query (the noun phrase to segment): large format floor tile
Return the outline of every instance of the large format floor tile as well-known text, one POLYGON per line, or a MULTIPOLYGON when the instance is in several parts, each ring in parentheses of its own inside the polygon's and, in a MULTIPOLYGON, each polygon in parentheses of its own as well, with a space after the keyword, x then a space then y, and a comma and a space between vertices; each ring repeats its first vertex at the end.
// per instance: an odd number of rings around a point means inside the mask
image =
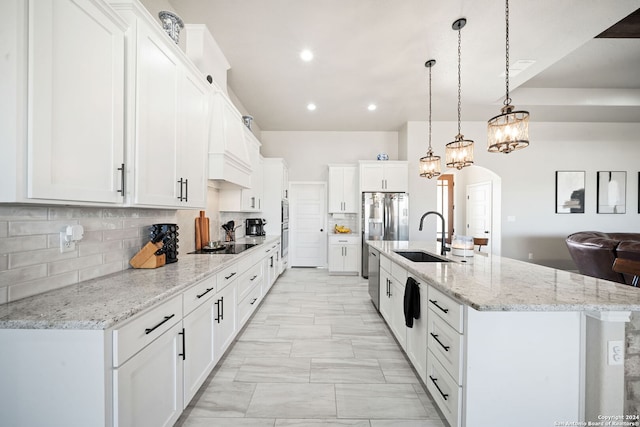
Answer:
POLYGON ((228 426, 235 427, 341 427, 345 426, 366 427, 445 427, 433 402, 407 360, 384 321, 369 300, 367 282, 360 277, 330 276, 324 269, 288 269, 277 281, 176 424, 182 427, 228 426))

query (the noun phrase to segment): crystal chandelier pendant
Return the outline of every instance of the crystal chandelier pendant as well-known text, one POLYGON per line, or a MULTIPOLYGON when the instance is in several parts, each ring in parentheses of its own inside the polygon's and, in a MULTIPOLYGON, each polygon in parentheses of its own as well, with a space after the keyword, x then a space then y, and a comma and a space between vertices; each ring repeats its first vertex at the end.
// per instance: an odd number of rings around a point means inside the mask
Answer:
POLYGON ((503 153, 507 154, 515 150, 527 147, 529 144, 528 130, 529 126, 529 112, 525 111, 513 111, 514 107, 510 105, 507 105, 502 108, 502 114, 491 118, 488 122, 488 151, 494 153, 503 153))
POLYGON ((525 111, 514 111, 509 93, 509 1, 505 0, 505 31, 506 35, 505 40, 505 82, 506 92, 504 105, 501 110, 501 114, 494 117, 489 120, 487 129, 488 137, 487 151, 491 153, 503 153, 507 154, 515 150, 527 147, 529 144, 529 112, 525 111))
POLYGON ((433 151, 430 147, 426 156, 420 158, 420 176, 425 177, 429 179, 439 176, 441 173, 441 157, 433 155, 433 151))
POLYGON ((465 140, 461 132, 461 35, 460 30, 464 27, 467 22, 465 18, 460 18, 453 23, 452 28, 458 32, 458 120, 458 133, 453 141, 447 144, 445 148, 446 160, 446 166, 450 168, 455 168, 459 170, 465 167, 470 166, 474 163, 474 140, 465 140))
POLYGON ((431 146, 432 126, 431 116, 432 114, 432 108, 431 74, 431 69, 436 63, 436 59, 431 59, 426 62, 425 65, 429 70, 429 124, 429 147, 426 156, 420 158, 419 165, 419 172, 420 176, 430 179, 439 176, 441 173, 441 156, 433 156, 433 151, 431 146))
POLYGON ((455 140, 447 144, 445 149, 446 153, 446 166, 460 170, 465 167, 473 165, 474 161, 474 140, 465 140, 463 135, 458 134, 455 139, 455 140))

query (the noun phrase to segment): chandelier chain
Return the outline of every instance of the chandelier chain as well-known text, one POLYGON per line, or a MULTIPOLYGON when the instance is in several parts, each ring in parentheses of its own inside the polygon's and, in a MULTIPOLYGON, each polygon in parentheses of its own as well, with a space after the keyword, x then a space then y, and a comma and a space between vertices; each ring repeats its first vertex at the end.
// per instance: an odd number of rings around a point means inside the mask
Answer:
POLYGON ((509 0, 506 0, 505 14, 506 26, 506 63, 505 75, 506 77, 506 97, 503 105, 511 105, 511 99, 509 93, 509 34, 509 0))
POLYGON ((433 67, 429 67, 429 118, 428 116, 429 124, 429 152, 431 152, 432 148, 431 144, 432 136, 432 87, 431 82, 432 84, 431 76, 432 78, 431 68, 433 67))
POLYGON ((462 134, 461 133, 461 30, 459 27, 458 32, 458 104, 457 108, 458 120, 458 135, 462 134))

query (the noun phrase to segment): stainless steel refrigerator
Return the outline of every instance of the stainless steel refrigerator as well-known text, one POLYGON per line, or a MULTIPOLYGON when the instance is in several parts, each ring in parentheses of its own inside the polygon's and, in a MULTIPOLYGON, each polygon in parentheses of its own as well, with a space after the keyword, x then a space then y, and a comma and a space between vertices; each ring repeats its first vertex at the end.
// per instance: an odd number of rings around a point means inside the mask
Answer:
POLYGON ((394 193, 366 192, 362 194, 362 264, 362 276, 368 279, 368 270, 369 254, 367 240, 408 240, 409 236, 409 221, 408 217, 409 211, 408 200, 409 198, 407 193, 394 193))

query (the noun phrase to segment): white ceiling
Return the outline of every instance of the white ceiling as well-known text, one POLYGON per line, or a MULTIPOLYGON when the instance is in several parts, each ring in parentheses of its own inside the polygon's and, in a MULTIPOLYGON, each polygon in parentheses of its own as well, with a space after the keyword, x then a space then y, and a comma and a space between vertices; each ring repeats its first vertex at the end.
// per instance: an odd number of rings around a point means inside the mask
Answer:
MULTIPOLYGON (((231 63, 227 82, 262 130, 333 130, 394 131, 410 120, 426 120, 428 112, 428 72, 423 63, 430 58, 438 62, 432 70, 433 120, 457 120, 457 32, 450 27, 457 18, 465 17, 468 23, 462 30, 462 120, 486 120, 498 113, 504 99, 505 37, 504 1, 492 0, 168 0, 186 23, 205 23, 231 63), (316 57, 308 64, 300 60, 299 53, 304 48, 310 48, 316 57), (367 105, 373 102, 379 106, 375 112, 367 112, 367 105), (310 101, 317 105, 317 111, 308 112, 306 106, 310 101)), ((534 64, 511 79, 513 104, 519 109, 529 109, 532 121, 611 121, 640 122, 640 39, 593 39, 600 33, 640 7, 640 0, 510 0, 510 57, 512 65, 519 60, 535 60, 534 64)))

